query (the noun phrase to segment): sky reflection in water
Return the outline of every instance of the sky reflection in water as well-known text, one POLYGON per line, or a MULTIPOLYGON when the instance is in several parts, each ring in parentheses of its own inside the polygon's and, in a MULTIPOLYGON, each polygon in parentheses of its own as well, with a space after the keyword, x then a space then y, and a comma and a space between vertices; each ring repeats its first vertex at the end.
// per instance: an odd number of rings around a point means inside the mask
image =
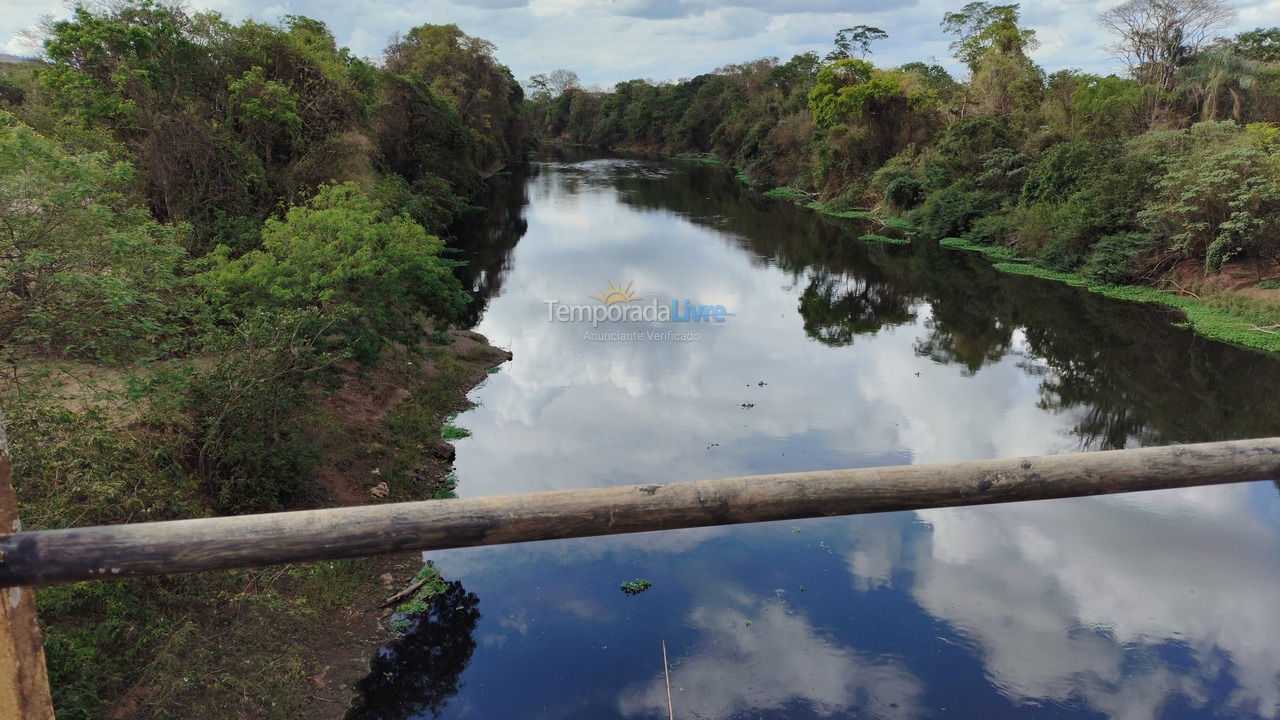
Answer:
MULTIPOLYGON (((1280 434, 1280 409, 1260 389, 1280 384, 1280 362, 1210 342, 1172 326, 1161 309, 1121 304, 1029 278, 1002 276, 972 258, 934 248, 889 248, 858 243, 862 230, 754 196, 719 169, 621 160, 547 163, 495 187, 492 212, 472 229, 464 274, 480 295, 477 329, 516 357, 471 395, 480 405, 458 419, 474 435, 458 443, 456 468, 463 496, 857 466, 932 462, 1280 434), (724 325, 700 325, 698 342, 589 342, 584 325, 548 322, 544 300, 586 304, 601 289, 630 282, 639 298, 723 304, 734 314, 724 325)), ((536 718, 666 718, 659 640, 669 647, 677 718, 1169 717, 1280 717, 1280 497, 1271 483, 1111 497, 693 530, 432 553, 428 557, 480 603, 444 635, 469 646, 451 664, 402 662, 389 687, 371 688, 361 717, 536 718), (653 580, 653 588, 634 598, 617 587, 635 576, 653 580)))

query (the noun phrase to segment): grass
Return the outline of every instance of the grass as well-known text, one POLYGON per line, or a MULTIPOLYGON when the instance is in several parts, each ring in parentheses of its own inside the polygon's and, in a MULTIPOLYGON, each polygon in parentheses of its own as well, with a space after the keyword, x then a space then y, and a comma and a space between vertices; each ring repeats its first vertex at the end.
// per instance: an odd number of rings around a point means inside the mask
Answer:
POLYGON ((799 201, 807 200, 810 196, 809 194, 792 187, 786 186, 780 186, 768 190, 763 193, 765 196, 773 199, 799 201))
POLYGON ((1280 289, 1280 278, 1276 278, 1263 281, 1258 283, 1256 287, 1263 289, 1280 289))
POLYGON ((804 204, 806 208, 828 216, 844 219, 866 220, 880 224, 888 228, 903 231, 910 231, 914 229, 912 225, 903 218, 895 217, 887 217, 870 210, 860 209, 852 209, 840 210, 830 207, 827 203, 820 201, 811 201, 804 204))
POLYGON ((725 164, 722 160, 712 155, 675 155, 672 159, 676 160, 694 162, 717 166, 724 166, 725 164))
POLYGON ((464 439, 471 436, 471 432, 465 428, 454 425, 450 422, 446 422, 442 428, 441 433, 442 440, 453 441, 464 439))
POLYGON ((432 565, 428 564, 416 573, 410 584, 421 583, 419 587, 407 598, 397 605, 394 612, 399 617, 394 617, 389 624, 394 630, 402 632, 410 626, 412 618, 430 610, 432 598, 446 590, 448 586, 441 576, 439 571, 432 565))
POLYGON ((1056 271, 1022 263, 1000 262, 993 265, 998 271, 1059 281, 1116 299, 1157 304, 1181 311, 1186 317, 1188 326, 1206 337, 1267 352, 1280 353, 1280 334, 1251 329, 1280 323, 1280 308, 1255 301, 1227 296, 1210 296, 1206 298, 1194 298, 1144 286, 1099 284, 1091 281, 1079 274, 1056 271))
POLYGON ((1013 248, 997 245, 986 245, 974 243, 964 238, 943 238, 939 243, 943 247, 977 252, 986 256, 994 262, 1019 262, 1024 261, 1013 248))
POLYGON ((40 609, 45 618, 46 647, 53 648, 52 685, 59 719, 109 717, 112 700, 139 690, 140 705, 128 717, 196 717, 285 719, 306 716, 314 709, 310 679, 317 669, 307 655, 307 644, 332 617, 350 612, 351 596, 368 591, 377 560, 360 559, 298 565, 52 587, 40 591, 40 609))
POLYGON ((887 227, 894 229, 907 231, 915 229, 909 222, 902 218, 890 217, 886 218, 873 216, 873 218, 887 227))
MULTIPOLYGON (((311 682, 333 649, 332 625, 350 622, 351 612, 374 609, 384 591, 376 579, 385 572, 403 572, 405 559, 373 558, 54 586, 37 592, 57 716, 74 720, 112 716, 170 718, 295 718, 315 715, 316 694, 330 692, 311 682)), ((22 402, 5 400, 24 524, 34 529, 207 515, 196 479, 174 461, 166 437, 138 426, 125 433, 80 387, 85 410, 72 413, 52 399, 47 402, 29 389, 22 402)), ((361 426, 328 448, 335 467, 373 452, 395 500, 452 496, 458 481, 430 451, 433 440, 467 432, 449 421, 469 404, 464 394, 500 356, 483 344, 461 351, 428 341, 424 349, 434 363, 433 372, 406 376, 411 394, 384 419, 385 427, 361 426)), ((420 601, 443 586, 437 574, 405 603, 420 601)), ((403 366, 406 359, 421 360, 415 354, 387 356, 388 366, 403 366)), ((400 615, 410 614, 414 607, 401 607, 400 615)))
POLYGON ((388 431, 386 441, 389 458, 382 477, 389 485, 391 499, 402 500, 416 499, 431 488, 423 487, 415 471, 429 462, 429 450, 423 444, 423 438, 440 438, 454 440, 469 436, 470 432, 449 422, 459 413, 473 407, 462 392, 477 382, 477 368, 465 358, 453 355, 442 348, 433 348, 428 352, 436 372, 410 386, 411 394, 392 411, 385 420, 388 431))
POLYGON ((878 219, 875 213, 868 210, 854 209, 848 210, 837 210, 832 208, 822 201, 812 201, 805 204, 804 207, 829 216, 847 219, 878 219))
POLYGON ((859 240, 866 242, 872 242, 896 245, 911 245, 911 240, 904 238, 896 238, 873 234, 860 235, 859 240))

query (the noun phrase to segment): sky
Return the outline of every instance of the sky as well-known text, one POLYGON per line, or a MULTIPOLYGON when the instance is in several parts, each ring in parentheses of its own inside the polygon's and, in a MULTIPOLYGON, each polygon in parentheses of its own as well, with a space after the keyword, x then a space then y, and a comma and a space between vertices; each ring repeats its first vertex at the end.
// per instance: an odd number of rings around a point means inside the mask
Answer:
MULTIPOLYGON (((784 59, 807 50, 826 54, 836 30, 861 23, 887 30, 889 38, 874 45, 872 60, 884 67, 920 60, 939 62, 958 75, 961 67, 947 53, 948 40, 938 26, 944 13, 961 7, 966 0, 904 0, 888 3, 877 0, 469 0, 371 1, 189 0, 192 7, 220 12, 231 20, 274 20, 285 14, 300 14, 326 21, 339 41, 360 55, 377 59, 393 34, 423 23, 456 23, 467 33, 495 43, 498 57, 523 83, 532 74, 565 67, 578 73, 584 84, 608 87, 617 82, 634 79, 665 81, 692 77, 724 65, 770 56, 784 59)), ((1124 70, 1104 49, 1111 38, 1096 25, 1097 14, 1117 4, 1119 0, 1035 0, 1022 3, 1024 23, 1036 30, 1041 44, 1032 57, 1049 71, 1070 68, 1102 73, 1124 70)), ((70 13, 64 0, 0 0, 0 53, 35 55, 23 33, 47 16, 64 17, 70 13)), ((1275 24, 1280 16, 1280 0, 1236 0, 1237 19, 1224 34, 1275 24)))

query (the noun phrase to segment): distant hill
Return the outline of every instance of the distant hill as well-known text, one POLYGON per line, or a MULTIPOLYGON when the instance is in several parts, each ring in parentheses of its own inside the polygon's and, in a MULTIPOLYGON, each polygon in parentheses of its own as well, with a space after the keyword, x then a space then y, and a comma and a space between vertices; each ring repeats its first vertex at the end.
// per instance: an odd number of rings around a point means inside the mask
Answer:
POLYGON ((4 53, 0 53, 0 63, 33 63, 38 61, 34 58, 26 57, 4 53))

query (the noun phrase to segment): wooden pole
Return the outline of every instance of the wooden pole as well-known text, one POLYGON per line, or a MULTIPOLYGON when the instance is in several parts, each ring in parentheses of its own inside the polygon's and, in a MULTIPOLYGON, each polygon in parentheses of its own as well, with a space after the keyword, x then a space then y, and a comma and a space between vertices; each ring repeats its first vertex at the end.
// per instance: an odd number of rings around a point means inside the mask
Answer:
POLYGON ((851 469, 647 485, 613 487, 162 522, 15 533, 0 538, 0 586, 29 585, 139 575, 175 573, 391 553, 803 518, 1058 498, 1280 478, 1280 437, 1129 450, 932 465, 851 469))
MULTIPOLYGON (((54 714, 49 688, 43 646, 37 620, 32 591, 26 587, 12 587, 0 593, 0 718, 19 720, 53 720, 54 714)), ((12 485, 9 454, 2 413, 0 415, 0 527, 15 533, 20 531, 15 490, 12 485)))

